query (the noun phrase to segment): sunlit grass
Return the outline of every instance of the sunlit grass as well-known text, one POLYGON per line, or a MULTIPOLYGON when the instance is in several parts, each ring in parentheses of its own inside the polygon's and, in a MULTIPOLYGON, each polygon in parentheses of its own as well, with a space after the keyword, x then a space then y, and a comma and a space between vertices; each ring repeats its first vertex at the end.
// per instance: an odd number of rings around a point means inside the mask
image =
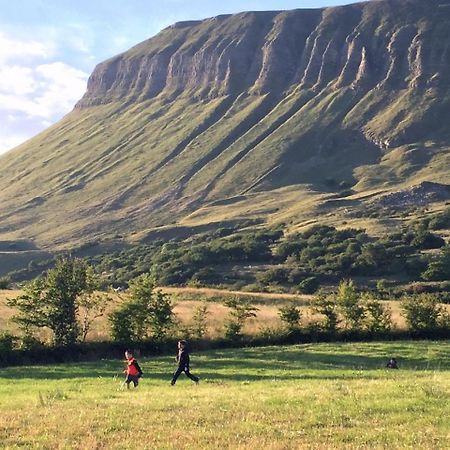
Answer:
POLYGON ((450 342, 402 342, 397 343, 343 344, 314 344, 286 347, 215 351, 192 355, 192 371, 202 378, 199 386, 182 376, 173 388, 169 383, 174 365, 172 357, 140 358, 145 375, 138 389, 127 391, 120 390, 122 362, 118 361, 101 361, 94 363, 9 368, 0 370, 0 400, 3 408, 0 417, 0 442, 4 448, 130 448, 136 445, 140 448, 157 449, 228 449, 356 448, 448 448, 450 444, 450 342), (400 371, 384 370, 385 362, 393 354, 399 361, 400 371))

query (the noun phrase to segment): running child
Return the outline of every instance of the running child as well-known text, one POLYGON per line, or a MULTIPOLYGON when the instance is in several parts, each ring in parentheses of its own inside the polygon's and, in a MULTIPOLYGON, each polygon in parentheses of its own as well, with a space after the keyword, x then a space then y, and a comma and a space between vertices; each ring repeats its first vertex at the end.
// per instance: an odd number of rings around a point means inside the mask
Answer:
POLYGON ((132 352, 128 349, 125 353, 127 367, 124 371, 125 375, 126 373, 126 378, 124 382, 129 390, 131 381, 135 388, 139 385, 139 378, 142 377, 143 373, 137 361, 134 357, 132 352))
POLYGON ((178 351, 176 359, 178 363, 178 367, 174 374, 171 383, 172 387, 176 382, 180 374, 184 372, 186 376, 192 380, 198 385, 199 379, 196 375, 191 374, 189 369, 190 359, 189 352, 187 348, 187 342, 184 340, 179 340, 178 343, 178 351))

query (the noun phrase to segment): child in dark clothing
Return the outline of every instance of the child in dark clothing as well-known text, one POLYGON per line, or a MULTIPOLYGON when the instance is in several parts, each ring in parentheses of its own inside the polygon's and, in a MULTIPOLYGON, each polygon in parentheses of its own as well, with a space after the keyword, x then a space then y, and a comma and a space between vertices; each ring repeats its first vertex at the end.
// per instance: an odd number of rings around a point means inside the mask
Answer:
POLYGON ((398 369, 398 366, 397 362, 395 358, 391 358, 386 365, 386 368, 391 369, 398 369))
POLYGON ((134 357, 132 352, 128 349, 125 353, 127 367, 124 371, 125 375, 126 373, 126 378, 124 382, 129 390, 130 384, 132 381, 135 388, 136 388, 139 382, 139 378, 142 377, 143 373, 137 361, 134 357))
POLYGON ((187 377, 194 381, 197 385, 200 379, 196 376, 190 373, 189 367, 190 361, 189 352, 187 348, 187 344, 185 340, 180 340, 182 341, 178 341, 178 351, 176 359, 178 363, 178 368, 174 373, 172 378, 171 385, 175 385, 176 381, 183 370, 187 377))

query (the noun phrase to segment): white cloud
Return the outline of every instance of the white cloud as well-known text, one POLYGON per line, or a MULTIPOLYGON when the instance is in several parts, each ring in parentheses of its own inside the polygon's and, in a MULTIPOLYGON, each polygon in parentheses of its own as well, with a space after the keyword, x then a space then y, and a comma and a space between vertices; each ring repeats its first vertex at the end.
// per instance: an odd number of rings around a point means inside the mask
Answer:
POLYGON ((33 39, 16 39, 9 37, 4 33, 0 31, 0 62, 22 59, 39 58, 50 58, 55 52, 55 46, 48 42, 40 42, 33 39))
MULTIPOLYGON (((56 62, 48 64, 42 64, 33 69, 23 67, 15 70, 19 73, 27 74, 27 78, 12 89, 9 84, 5 85, 1 83, 3 72, 8 72, 11 68, 5 67, 0 70, 0 109, 10 114, 21 113, 31 117, 50 119, 60 116, 70 111, 74 104, 82 95, 86 89, 88 74, 62 62, 56 62)), ((4 76, 10 82, 10 78, 4 76)))
MULTIPOLYGON (((58 44, 52 42, 50 36, 48 41, 42 42, 32 39, 21 38, 15 39, 1 31, 0 36, 0 118, 4 118, 0 130, 0 154, 20 143, 58 120, 72 109, 76 101, 80 99, 86 89, 88 73, 62 61, 56 51, 58 44)), ((78 43, 78 51, 87 53, 88 49, 80 39, 78 43)), ((50 34, 54 37, 55 33, 50 34)))
POLYGON ((20 95, 31 93, 35 88, 35 81, 33 76, 33 72, 32 68, 15 65, 7 66, 0 66, 0 91, 20 95))
POLYGON ((62 62, 56 62, 54 63, 41 65, 36 68, 36 74, 40 77, 41 87, 41 92, 33 99, 36 106, 35 114, 45 118, 50 118, 55 115, 61 115, 67 113, 73 106, 76 101, 80 99, 86 89, 88 74, 62 62))

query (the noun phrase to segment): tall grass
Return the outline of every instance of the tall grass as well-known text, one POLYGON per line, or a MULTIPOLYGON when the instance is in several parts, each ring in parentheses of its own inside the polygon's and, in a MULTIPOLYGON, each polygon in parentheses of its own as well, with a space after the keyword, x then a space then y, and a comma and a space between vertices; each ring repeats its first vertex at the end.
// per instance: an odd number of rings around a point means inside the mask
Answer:
MULTIPOLYGON (((208 301, 208 331, 207 336, 212 338, 223 336, 224 327, 229 311, 221 302, 228 296, 235 295, 244 298, 249 298, 259 308, 256 318, 249 320, 244 327, 244 333, 254 335, 258 333, 264 328, 276 328, 282 325, 278 313, 280 307, 294 304, 302 310, 303 326, 313 321, 322 319, 311 311, 311 296, 299 296, 284 294, 276 294, 231 292, 215 289, 169 288, 164 288, 165 292, 169 293, 174 300, 175 307, 174 312, 182 325, 187 326, 191 323, 194 309, 204 301, 208 301)), ((10 320, 14 312, 6 306, 6 299, 20 295, 21 291, 0 291, 0 331, 17 332, 17 326, 10 320)), ((109 339, 109 327, 106 315, 93 323, 93 327, 88 335, 88 340, 102 340, 109 339)), ((393 322, 397 328, 402 329, 406 327, 404 318, 401 314, 400 304, 397 300, 384 302, 391 308, 393 322)), ((44 329, 39 336, 44 339, 49 339, 49 334, 44 329)), ((114 295, 115 300, 109 308, 115 308, 120 300, 114 295)), ((450 312, 450 305, 445 306, 450 312)))

